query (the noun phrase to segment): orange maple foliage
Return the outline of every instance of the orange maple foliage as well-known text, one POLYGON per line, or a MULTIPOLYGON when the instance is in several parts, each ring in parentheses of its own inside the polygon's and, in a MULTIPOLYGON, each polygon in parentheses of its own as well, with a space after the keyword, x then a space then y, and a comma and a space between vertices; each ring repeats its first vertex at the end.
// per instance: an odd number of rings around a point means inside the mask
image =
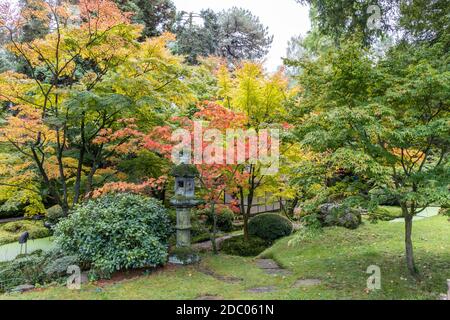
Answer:
MULTIPOLYGON (((199 111, 194 114, 193 120, 185 117, 176 117, 172 119, 173 123, 172 126, 159 127, 144 138, 143 143, 144 147, 168 157, 172 154, 172 150, 177 141, 172 140, 172 134, 175 128, 182 128, 187 130, 193 140, 194 132, 194 121, 202 121, 204 130, 211 129, 218 130, 225 136, 227 129, 240 129, 244 128, 247 121, 246 116, 242 113, 238 113, 212 102, 204 102, 198 105, 199 111)), ((208 203, 220 203, 220 199, 224 196, 225 191, 233 193, 236 191, 236 185, 239 184, 243 185, 248 178, 248 174, 238 169, 239 165, 236 160, 233 164, 219 163, 205 164, 207 163, 195 164, 200 174, 200 179, 202 184, 204 200, 208 203)), ((209 142, 202 139, 202 151, 208 146, 217 142, 209 142)), ((222 146, 225 153, 226 146, 222 146)))
POLYGON ((79 6, 81 18, 83 22, 81 27, 84 29, 88 29, 90 32, 109 29, 120 24, 129 24, 132 13, 125 13, 120 10, 115 3, 109 0, 80 0, 79 6))
POLYGON ((164 187, 167 182, 168 178, 167 176, 162 176, 157 178, 151 178, 139 184, 124 182, 114 182, 105 184, 103 187, 97 189, 92 193, 92 197, 96 198, 108 193, 125 192, 144 194, 151 194, 155 191, 161 191, 164 187))

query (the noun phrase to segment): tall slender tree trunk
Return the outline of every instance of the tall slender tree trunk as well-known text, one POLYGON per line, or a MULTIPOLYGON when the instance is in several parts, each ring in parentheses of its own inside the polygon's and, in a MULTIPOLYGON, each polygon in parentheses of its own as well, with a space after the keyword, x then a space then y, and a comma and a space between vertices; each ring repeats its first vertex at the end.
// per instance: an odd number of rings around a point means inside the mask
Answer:
POLYGON ((244 237, 245 240, 249 240, 248 223, 249 220, 251 216, 251 211, 254 197, 256 188, 257 188, 257 184, 255 182, 256 177, 255 174, 255 169, 253 165, 251 165, 249 181, 249 192, 245 202, 243 188, 241 187, 239 188, 241 201, 241 214, 243 215, 244 225, 243 227, 244 237), (245 203, 246 201, 247 208, 245 208, 245 203))
POLYGON ((243 233, 245 241, 246 240, 250 239, 249 238, 248 231, 248 220, 246 216, 244 216, 243 233))
POLYGON ((74 190, 73 206, 75 206, 79 201, 81 185, 82 172, 86 145, 85 132, 84 134, 85 127, 85 123, 84 114, 83 112, 83 117, 81 121, 81 137, 82 141, 78 162, 78 164, 76 176, 76 180, 74 190))
POLYGON ((249 239, 248 224, 251 214, 251 210, 253 202, 253 195, 254 197, 253 189, 250 189, 250 191, 247 197, 246 202, 245 200, 243 190, 241 193, 240 191, 241 203, 242 203, 241 208, 241 213, 243 216, 243 220, 244 224, 243 225, 243 229, 244 239, 247 240, 249 239), (245 201, 247 206, 245 209, 245 201))
POLYGON ((65 214, 66 216, 69 210, 68 195, 68 193, 66 179, 65 172, 64 174, 63 153, 63 146, 60 146, 58 141, 58 149, 57 157, 59 174, 59 178, 62 188, 63 193, 62 204, 62 208, 65 214))
POLYGON ((253 203, 253 198, 254 196, 253 189, 250 189, 249 196, 248 194, 247 201, 247 206, 246 213, 244 217, 244 235, 246 240, 250 239, 249 238, 248 223, 251 216, 251 211, 253 203))
POLYGON ((405 215, 405 242, 406 260, 408 269, 410 273, 413 277, 417 279, 418 277, 418 271, 415 264, 414 257, 412 238, 412 236, 413 216, 409 214, 405 215))
POLYGON ((218 254, 217 241, 216 243, 217 231, 217 216, 215 210, 215 204, 213 201, 211 204, 210 202, 211 209, 210 213, 212 214, 213 220, 213 226, 211 236, 211 240, 213 252, 215 255, 218 254))
POLYGON ((62 201, 58 192, 52 184, 43 166, 43 161, 40 160, 38 155, 35 149, 31 147, 31 151, 35 162, 38 168, 40 174, 43 179, 44 183, 47 187, 49 191, 50 194, 57 203, 57 204, 61 206, 65 215, 67 215, 67 211, 64 211, 64 207, 62 201))
POLYGON ((247 215, 245 207, 245 201, 244 192, 242 187, 239 187, 240 206, 240 211, 243 218, 243 223, 244 221, 243 229, 244 237, 247 241, 248 239, 248 222, 247 215))
POLYGON ((100 161, 103 148, 103 145, 101 145, 100 148, 96 154, 95 154, 93 162, 91 166, 91 168, 87 178, 85 194, 90 198, 91 198, 92 194, 93 182, 94 176, 96 172, 100 161))

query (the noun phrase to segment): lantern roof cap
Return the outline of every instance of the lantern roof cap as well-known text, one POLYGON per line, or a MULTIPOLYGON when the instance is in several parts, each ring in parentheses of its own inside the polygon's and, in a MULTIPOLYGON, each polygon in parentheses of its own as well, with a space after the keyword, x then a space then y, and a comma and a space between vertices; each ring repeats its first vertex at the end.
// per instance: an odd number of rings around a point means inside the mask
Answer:
POLYGON ((198 176, 199 174, 198 170, 197 170, 196 166, 188 164, 180 164, 173 167, 170 173, 171 176, 178 177, 187 177, 194 178, 198 176))

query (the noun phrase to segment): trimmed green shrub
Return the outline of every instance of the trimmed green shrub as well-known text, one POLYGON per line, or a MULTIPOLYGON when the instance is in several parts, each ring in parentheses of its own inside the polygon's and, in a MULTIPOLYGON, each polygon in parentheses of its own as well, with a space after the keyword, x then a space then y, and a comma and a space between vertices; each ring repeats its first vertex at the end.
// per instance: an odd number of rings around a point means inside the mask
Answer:
POLYGON ((56 205, 51 207, 46 210, 46 217, 49 223, 50 222, 52 224, 56 224, 64 217, 64 213, 62 208, 58 205, 56 205))
POLYGON ((6 202, 2 204, 0 202, 0 219, 14 218, 19 217, 23 217, 24 215, 24 211, 25 205, 18 206, 14 203, 15 204, 11 205, 7 202, 6 202))
POLYGON ((121 194, 110 194, 87 202, 76 207, 67 218, 60 221, 55 227, 54 235, 56 244, 60 246, 68 255, 78 255, 83 263, 91 263, 94 271, 103 276, 108 277, 112 272, 124 269, 129 269, 161 265, 167 262, 168 250, 168 240, 172 232, 170 220, 166 210, 158 200, 134 194, 121 194))
POLYGON ((271 213, 262 214, 250 219, 248 226, 248 231, 250 235, 258 237, 268 241, 272 242, 280 238, 287 236, 291 234, 293 230, 293 226, 291 222, 286 218, 280 215, 271 213))
POLYGON ((369 221, 373 222, 382 221, 390 221, 402 217, 402 213, 401 208, 397 207, 378 207, 372 212, 368 212, 368 217, 369 221))
POLYGON ((224 240, 221 246, 221 251, 227 254, 232 255, 248 257, 251 256, 257 256, 267 248, 271 245, 269 242, 257 237, 251 237, 246 241, 243 235, 241 236, 234 237, 224 240))
MULTIPOLYGON (((225 232, 229 232, 233 231, 233 228, 234 214, 232 210, 226 207, 219 207, 217 211, 216 210, 217 220, 216 225, 218 230, 225 232)), ((214 222, 213 218, 214 219, 213 215, 209 209, 205 209, 205 215, 207 216, 206 223, 208 225, 212 228, 214 222)))

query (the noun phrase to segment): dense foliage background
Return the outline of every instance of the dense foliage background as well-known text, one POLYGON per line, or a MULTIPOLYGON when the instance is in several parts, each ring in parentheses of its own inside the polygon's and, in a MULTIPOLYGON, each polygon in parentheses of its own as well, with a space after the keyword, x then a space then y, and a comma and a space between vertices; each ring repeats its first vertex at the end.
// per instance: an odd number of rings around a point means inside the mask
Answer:
POLYGON ((274 175, 267 175, 261 163, 228 164, 218 163, 197 165, 199 194, 206 202, 209 229, 213 243, 219 228, 229 228, 229 219, 221 216, 225 193, 234 199, 226 206, 242 220, 243 236, 237 247, 249 240, 249 224, 252 206, 261 195, 271 194, 272 201, 278 201, 285 216, 305 226, 319 228, 327 218, 320 216, 323 205, 332 206, 337 221, 354 209, 358 212, 351 227, 359 227, 361 214, 368 214, 374 222, 380 205, 389 204, 398 206, 405 221, 405 256, 410 273, 417 277, 412 238, 413 218, 431 205, 448 207, 449 200, 450 90, 448 1, 337 1, 325 0, 297 1, 310 4, 312 28, 306 36, 293 38, 289 44, 284 66, 275 72, 267 73, 262 62, 273 40, 267 28, 248 10, 236 8, 220 12, 205 10, 199 13, 177 12, 171 0, 139 1, 82 0, 78 1, 22 0, 16 6, 3 1, 0 7, 0 95, 2 119, 0 125, 0 217, 39 216, 58 206, 57 238, 62 247, 81 256, 105 272, 165 262, 168 226, 162 205, 141 196, 108 194, 132 193, 154 198, 166 204, 171 195, 170 156, 174 146, 171 136, 178 128, 193 133, 193 122, 198 121, 222 134, 228 129, 245 130, 280 129, 280 170, 274 175), (373 4, 378 5, 379 21, 374 18, 373 4), (134 235, 118 229, 122 225, 135 231, 134 235))

